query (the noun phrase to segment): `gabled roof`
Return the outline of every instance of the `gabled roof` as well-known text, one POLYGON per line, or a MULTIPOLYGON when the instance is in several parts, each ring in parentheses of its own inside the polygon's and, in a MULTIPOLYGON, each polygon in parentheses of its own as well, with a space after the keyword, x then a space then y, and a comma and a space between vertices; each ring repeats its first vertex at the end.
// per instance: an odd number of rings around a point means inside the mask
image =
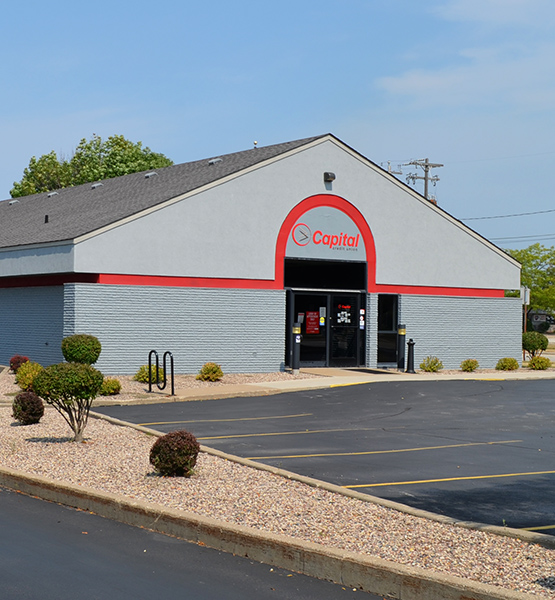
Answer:
POLYGON ((207 159, 175 165, 149 172, 136 173, 102 181, 102 185, 90 183, 49 193, 38 194, 0 202, 0 249, 35 244, 57 243, 72 240, 132 216, 207 185, 212 184, 259 164, 300 148, 327 136, 328 134, 270 146, 257 148, 207 159))

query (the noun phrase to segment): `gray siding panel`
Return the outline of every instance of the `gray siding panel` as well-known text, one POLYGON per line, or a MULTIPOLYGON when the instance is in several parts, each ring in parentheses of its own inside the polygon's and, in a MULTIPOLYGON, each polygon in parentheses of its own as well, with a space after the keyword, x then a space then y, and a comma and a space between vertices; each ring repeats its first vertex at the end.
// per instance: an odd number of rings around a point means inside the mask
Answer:
POLYGON ((11 357, 15 354, 27 355, 30 359, 45 366, 62 361, 61 344, 63 333, 63 286, 45 286, 43 287, 9 288, 0 289, 0 364, 8 365, 11 357))
POLYGON ((501 357, 514 357, 521 362, 522 358, 521 321, 522 313, 520 298, 479 298, 403 295, 400 304, 400 322, 406 323, 407 341, 411 338, 415 341, 415 366, 416 370, 426 356, 437 356, 443 363, 445 368, 459 369, 461 361, 468 358, 477 359, 482 368, 493 368, 501 357))
POLYGON ((103 348, 97 367, 105 374, 135 373, 141 364, 147 364, 149 350, 157 350, 160 355, 170 350, 174 357, 176 373, 196 373, 205 362, 212 361, 221 364, 224 372, 266 372, 280 370, 284 367, 285 323, 285 292, 281 290, 257 290, 120 286, 87 284, 65 284, 65 318, 64 335, 87 332, 100 338, 103 348))

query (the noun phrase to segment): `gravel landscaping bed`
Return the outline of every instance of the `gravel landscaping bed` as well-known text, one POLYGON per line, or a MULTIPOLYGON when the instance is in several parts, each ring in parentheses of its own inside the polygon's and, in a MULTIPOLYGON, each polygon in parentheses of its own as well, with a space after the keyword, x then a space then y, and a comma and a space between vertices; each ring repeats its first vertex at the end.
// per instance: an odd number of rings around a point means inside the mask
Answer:
MULTIPOLYGON (((269 382, 319 378, 319 376, 307 373, 301 373, 294 375, 290 372, 273 372, 269 373, 239 374, 225 374, 221 380, 216 382, 210 382, 197 380, 195 375, 187 375, 179 374, 174 376, 175 390, 200 389, 211 389, 216 390, 228 385, 238 385, 247 383, 260 384, 269 382)), ((111 397, 124 401, 136 398, 148 398, 148 384, 138 382, 134 380, 132 375, 114 375, 109 377, 118 379, 122 386, 121 393, 111 397)), ((0 373, 0 401, 7 402, 12 401, 14 396, 22 390, 15 383, 15 375, 6 369, 0 373)), ((169 394, 171 384, 168 380, 166 390, 169 394)), ((156 385, 153 385, 153 390, 157 391, 156 385)))
POLYGON ((0 464, 10 468, 70 483, 191 512, 234 523, 356 552, 544 597, 555 598, 555 551, 513 539, 418 518, 370 503, 321 490, 262 471, 202 453, 192 478, 163 478, 155 473, 148 460, 153 438, 133 429, 114 425, 102 420, 91 418, 85 432, 86 443, 70 443, 71 433, 65 421, 51 407, 47 407, 41 422, 34 425, 22 426, 13 421, 9 405, 0 408, 0 464))

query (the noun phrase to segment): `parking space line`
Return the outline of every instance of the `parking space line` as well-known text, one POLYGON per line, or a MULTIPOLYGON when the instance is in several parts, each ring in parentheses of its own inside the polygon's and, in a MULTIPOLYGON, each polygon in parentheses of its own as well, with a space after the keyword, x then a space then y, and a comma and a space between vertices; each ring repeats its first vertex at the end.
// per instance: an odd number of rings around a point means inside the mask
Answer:
POLYGON ((197 437, 198 440, 205 440, 228 439, 238 438, 259 437, 276 436, 301 435, 319 433, 339 432, 362 431, 371 431, 377 428, 348 428, 346 429, 332 429, 312 430, 308 430, 285 432, 256 433, 248 434, 240 434, 205 437, 197 437))
POLYGON ((555 523, 554 525, 550 525, 537 527, 532 527, 520 528, 527 531, 537 531, 546 530, 555 529, 555 523))
POLYGON ((354 452, 332 453, 305 454, 293 455, 274 455, 251 457, 246 458, 253 460, 280 459, 306 458, 325 457, 354 456, 411 452, 433 450, 465 447, 517 443, 522 442, 522 440, 507 440, 505 441, 481 442, 447 445, 388 450, 354 452))
POLYGON ((139 423, 140 426, 165 425, 176 424, 206 423, 232 422, 247 421, 255 421, 277 419, 299 418, 300 417, 313 416, 313 413, 301 413, 303 414, 287 415, 282 415, 262 417, 240 418, 225 419, 199 420, 174 421, 164 422, 139 423))
POLYGON ((342 486, 342 487, 350 489, 373 487, 379 487, 403 485, 408 485, 428 483, 444 482, 470 480, 488 479, 497 478, 515 477, 550 474, 555 474, 555 471, 541 471, 537 472, 526 472, 520 473, 498 474, 492 475, 472 476, 448 478, 421 480, 398 482, 390 482, 371 484, 366 484, 342 486))

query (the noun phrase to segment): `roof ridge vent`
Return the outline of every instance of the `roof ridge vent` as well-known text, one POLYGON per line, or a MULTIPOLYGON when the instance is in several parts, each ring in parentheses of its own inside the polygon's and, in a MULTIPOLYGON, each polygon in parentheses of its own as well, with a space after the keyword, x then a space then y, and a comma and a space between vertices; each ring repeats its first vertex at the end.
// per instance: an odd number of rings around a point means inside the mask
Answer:
POLYGON ((52 191, 48 193, 47 196, 49 198, 54 197, 52 196, 58 195, 58 192, 56 191, 52 191))
POLYGON ((208 162, 209 165, 212 166, 223 161, 224 160, 220 157, 215 158, 211 159, 208 162))
POLYGON ((149 172, 145 174, 145 178, 148 179, 158 175, 158 173, 156 172, 149 172))
POLYGON ((103 184, 102 182, 98 182, 96 183, 95 183, 91 185, 91 189, 95 189, 101 186, 103 186, 103 184))

